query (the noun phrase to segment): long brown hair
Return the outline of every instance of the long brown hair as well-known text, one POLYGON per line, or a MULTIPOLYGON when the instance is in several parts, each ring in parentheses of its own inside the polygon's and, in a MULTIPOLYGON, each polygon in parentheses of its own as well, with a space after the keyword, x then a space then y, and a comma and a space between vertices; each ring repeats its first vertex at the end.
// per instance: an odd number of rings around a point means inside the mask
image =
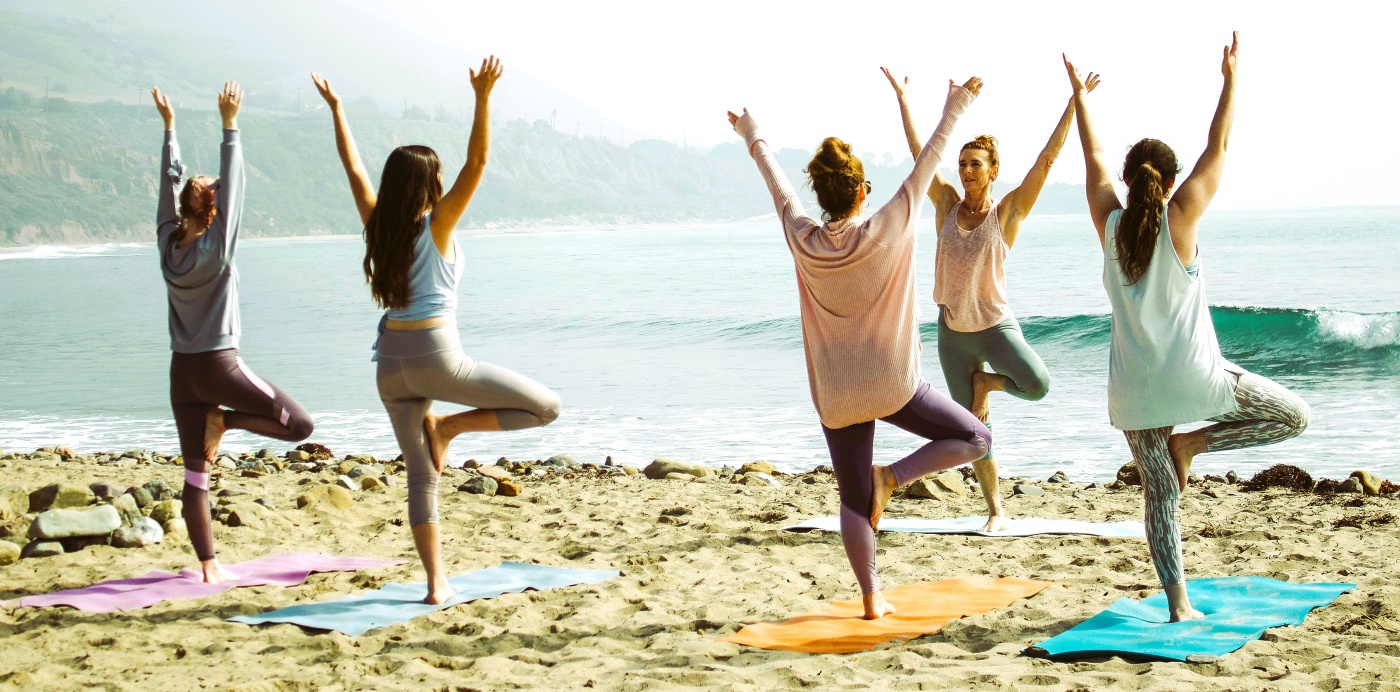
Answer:
POLYGON ((1166 201, 1167 192, 1181 169, 1172 148, 1159 140, 1146 138, 1131 146, 1124 163, 1121 177, 1128 186, 1127 205, 1120 217, 1114 236, 1115 256, 1125 277, 1133 284, 1141 279, 1153 257, 1161 227, 1162 208, 1166 201))
POLYGON ((203 231, 211 224, 216 212, 216 195, 215 184, 218 179, 205 175, 196 175, 188 179, 179 196, 180 210, 179 208, 181 230, 192 229, 203 231))
POLYGON ((381 178, 377 203, 364 227, 366 247, 363 269, 376 303, 384 308, 402 309, 408 306, 408 273, 412 263, 414 248, 420 232, 425 232, 423 221, 443 195, 440 176, 441 166, 439 158, 433 149, 419 145, 407 145, 394 149, 386 161, 381 178))
POLYGON ((828 221, 852 216, 859 210, 858 188, 866 181, 861 160, 851 154, 851 146, 837 137, 827 137, 821 144, 805 170, 808 175, 810 186, 816 194, 819 206, 823 209, 823 218, 828 221))

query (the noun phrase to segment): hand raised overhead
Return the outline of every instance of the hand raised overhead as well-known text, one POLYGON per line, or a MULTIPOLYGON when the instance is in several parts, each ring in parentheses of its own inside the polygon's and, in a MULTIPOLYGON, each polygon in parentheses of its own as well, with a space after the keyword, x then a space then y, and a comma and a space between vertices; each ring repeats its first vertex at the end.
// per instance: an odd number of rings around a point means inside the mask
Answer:
POLYGON ((168 98, 160 91, 158 87, 153 87, 151 93, 158 111, 164 122, 166 130, 173 130, 175 116, 172 108, 169 103, 168 98))
MULTIPOLYGON (((732 127, 736 126, 739 120, 742 116, 733 112, 734 111, 728 111, 727 114, 728 120, 731 126, 732 127)), ((748 112, 746 108, 742 108, 742 115, 747 115, 748 112)))
POLYGON ((882 66, 880 69, 889 81, 898 98, 904 98, 907 92, 909 81, 908 75, 900 79, 895 78, 889 70, 882 66))
POLYGON ((1062 58, 1072 86, 1072 91, 1075 93, 1082 91, 1087 94, 1096 88, 1100 82, 1100 76, 1096 73, 1089 73, 1087 78, 1081 78, 1073 64, 1063 52, 1062 58))
POLYGON ((501 61, 493 55, 484 58, 479 71, 469 70, 471 84, 478 97, 483 97, 489 94, 497 80, 503 73, 503 67, 501 61))
POLYGON ((331 86, 328 80, 315 71, 310 73, 314 84, 318 92, 329 107, 333 109, 341 105, 341 99, 331 86))
POLYGON ((1226 79, 1233 79, 1237 68, 1238 52, 1239 43, 1238 38, 1238 31, 1232 32, 1232 44, 1224 48, 1223 52, 1222 67, 1222 73, 1226 79))
POLYGON ((236 129, 236 118, 241 106, 243 92, 237 82, 231 81, 225 83, 223 90, 218 94, 218 107, 226 129, 236 129))
MULTIPOLYGON (((984 83, 979 77, 971 76, 962 86, 963 88, 969 91, 975 96, 980 95, 980 91, 984 83)), ((954 80, 950 79, 949 82, 950 87, 955 84, 954 80)))

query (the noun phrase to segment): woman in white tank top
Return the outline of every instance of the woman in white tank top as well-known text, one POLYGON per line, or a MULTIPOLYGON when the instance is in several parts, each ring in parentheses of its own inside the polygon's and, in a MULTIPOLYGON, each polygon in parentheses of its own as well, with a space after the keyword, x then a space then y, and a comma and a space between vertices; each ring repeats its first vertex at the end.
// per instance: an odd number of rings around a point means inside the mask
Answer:
POLYGON ((1144 139, 1129 149, 1121 176, 1129 187, 1126 207, 1118 200, 1104 151, 1093 132, 1085 106, 1085 94, 1099 81, 1096 74, 1082 80, 1066 57, 1065 64, 1073 88, 1080 136, 1084 150, 1090 211, 1104 254, 1103 284, 1114 308, 1108 393, 1111 423, 1124 432, 1144 482, 1146 530, 1151 557, 1167 596, 1173 622, 1207 617, 1191 607, 1183 573, 1178 498, 1185 489, 1194 455, 1274 443, 1302 434, 1308 423, 1309 406, 1285 387, 1228 363, 1221 354, 1205 296, 1204 274, 1197 247, 1198 223, 1219 186, 1233 117, 1238 36, 1223 54, 1224 87, 1210 128, 1207 148, 1179 189, 1172 193, 1179 167, 1174 152, 1159 140, 1144 139), (1216 423, 1194 431, 1173 434, 1174 426, 1208 419, 1216 423))
MULTIPOLYGON (((1039 401, 1049 392, 1049 375, 1042 360, 1027 343, 1007 303, 1003 263, 1016 240, 1021 222, 1028 216, 1068 135, 1076 106, 1069 101, 1047 143, 1021 184, 997 202, 991 198, 991 187, 1000 170, 996 139, 982 135, 962 146, 957 162, 962 191, 938 174, 926 192, 936 207, 938 234, 934 300, 939 307, 938 349, 940 362, 951 398, 988 423, 990 392, 1001 391, 1021 399, 1039 401)), ((1009 520, 1000 501, 997 464, 991 449, 984 458, 972 464, 990 513, 982 531, 1004 530, 1009 520)), ((906 98, 908 79, 898 80, 886 69, 881 68, 897 94, 908 145, 917 155, 919 141, 906 98)))

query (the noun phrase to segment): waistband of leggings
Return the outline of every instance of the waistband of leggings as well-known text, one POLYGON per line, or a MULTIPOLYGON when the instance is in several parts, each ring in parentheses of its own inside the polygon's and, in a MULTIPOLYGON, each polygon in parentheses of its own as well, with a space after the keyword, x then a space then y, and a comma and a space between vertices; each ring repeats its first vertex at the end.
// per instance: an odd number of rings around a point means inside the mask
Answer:
POLYGON ((377 355, 381 358, 409 358, 447 351, 461 350, 460 337, 455 323, 421 330, 404 331, 390 330, 386 329, 380 332, 377 347, 377 355))

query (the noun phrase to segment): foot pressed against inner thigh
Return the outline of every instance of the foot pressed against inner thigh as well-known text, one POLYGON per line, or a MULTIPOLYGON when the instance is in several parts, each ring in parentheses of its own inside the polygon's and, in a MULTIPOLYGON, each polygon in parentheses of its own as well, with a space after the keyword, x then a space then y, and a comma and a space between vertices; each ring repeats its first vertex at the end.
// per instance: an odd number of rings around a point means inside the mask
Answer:
POLYGON ((972 401, 969 409, 979 420, 986 422, 989 417, 989 393, 996 391, 1005 391, 1005 386, 1008 379, 1005 375, 979 370, 972 374, 972 401))
POLYGON ((881 466, 877 465, 872 467, 873 491, 870 518, 871 529, 878 531, 879 521, 889 502, 893 493, 898 487, 898 481, 892 469, 888 466, 881 466))
POLYGON ((217 406, 211 406, 206 416, 203 446, 206 459, 212 463, 218 456, 222 438, 226 430, 224 418, 224 410, 217 406))
POLYGON ((1184 492, 1188 485, 1191 466, 1195 456, 1206 451, 1206 439, 1203 431, 1198 430, 1186 433, 1172 434, 1168 439, 1168 450, 1171 457, 1177 478, 1179 489, 1184 492))
POLYGON ((449 415, 440 415, 429 412, 424 419, 424 430, 434 466, 441 473, 447 461, 447 453, 451 442, 456 436, 468 432, 501 431, 496 409, 474 409, 449 415))

